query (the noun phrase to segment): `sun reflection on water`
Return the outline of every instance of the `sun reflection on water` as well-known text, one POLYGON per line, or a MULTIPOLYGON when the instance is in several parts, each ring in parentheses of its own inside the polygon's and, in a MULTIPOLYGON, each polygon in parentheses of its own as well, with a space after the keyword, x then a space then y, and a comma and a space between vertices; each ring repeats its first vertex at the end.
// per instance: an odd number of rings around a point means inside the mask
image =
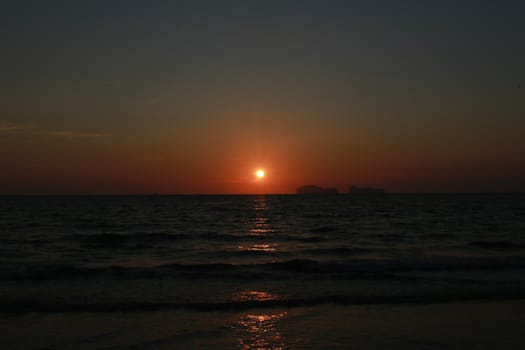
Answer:
MULTIPOLYGON (((281 313, 263 313, 259 314, 251 313, 241 316, 234 326, 239 348, 245 350, 255 349, 262 350, 276 350, 285 348, 285 344, 278 328, 278 324, 281 319, 287 315, 286 311, 281 313)), ((249 231, 249 235, 260 237, 261 241, 255 244, 247 245, 238 245, 237 248, 242 251, 263 252, 271 253, 277 251, 277 243, 262 242, 263 239, 274 232, 268 217, 268 209, 265 196, 259 196, 254 201, 254 208, 255 217, 252 219, 249 231)), ((269 292, 254 290, 244 290, 233 295, 232 300, 242 302, 269 302, 280 299, 283 297, 269 292)))
MULTIPOLYGON (((287 314, 287 312, 280 313, 249 313, 242 316, 237 320, 233 327, 236 332, 236 337, 239 348, 244 350, 255 349, 263 350, 270 349, 285 349, 285 344, 278 328, 278 324, 287 314)), ((282 298, 279 294, 257 290, 243 290, 233 295, 232 299, 239 302, 264 302, 278 300, 282 298)))
POLYGON ((236 327, 239 332, 238 337, 238 344, 240 349, 247 350, 253 349, 264 350, 273 350, 284 349, 286 345, 280 332, 278 329, 278 324, 281 319, 287 315, 287 311, 282 313, 247 314, 241 317, 237 322, 236 327))
POLYGON ((235 294, 234 294, 232 299, 235 301, 241 301, 239 302, 248 301, 265 301, 278 300, 282 298, 282 297, 276 294, 264 291, 248 290, 244 290, 240 292, 235 294))
POLYGON ((268 216, 268 208, 265 196, 258 196, 254 201, 253 208, 255 212, 255 217, 252 221, 252 225, 250 231, 250 235, 264 235, 273 232, 272 228, 271 228, 268 216))
MULTIPOLYGON (((274 232, 271 226, 268 216, 268 208, 265 196, 259 196, 253 201, 253 206, 255 217, 250 221, 249 236, 257 236, 263 239, 274 232)), ((276 252, 278 246, 276 243, 260 242, 260 243, 248 245, 238 245, 237 249, 241 251, 256 252, 262 252, 271 253, 276 252)))
POLYGON ((275 252, 277 249, 275 244, 253 244, 255 245, 247 246, 240 245, 236 247, 242 251, 264 252, 275 252))
POLYGON ((267 234, 273 232, 269 223, 269 221, 267 217, 256 216, 256 217, 253 221, 252 226, 250 230, 250 234, 253 235, 257 235, 259 236, 267 234))

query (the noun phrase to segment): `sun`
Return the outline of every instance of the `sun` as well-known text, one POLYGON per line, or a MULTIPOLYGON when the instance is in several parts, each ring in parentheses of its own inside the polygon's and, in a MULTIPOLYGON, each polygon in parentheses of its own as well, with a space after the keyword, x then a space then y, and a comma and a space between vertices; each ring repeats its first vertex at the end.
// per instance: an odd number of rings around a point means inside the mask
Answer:
POLYGON ((258 179, 263 179, 265 176, 265 171, 263 169, 260 169, 256 170, 255 174, 258 179))

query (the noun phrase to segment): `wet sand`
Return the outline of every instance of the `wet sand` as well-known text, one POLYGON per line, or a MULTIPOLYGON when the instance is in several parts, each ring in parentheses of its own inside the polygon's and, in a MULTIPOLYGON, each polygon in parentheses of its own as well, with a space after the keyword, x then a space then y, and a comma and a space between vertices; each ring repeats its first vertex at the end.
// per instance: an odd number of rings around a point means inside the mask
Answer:
POLYGON ((143 312, 51 313, 2 314, 0 324, 0 347, 7 349, 170 349, 233 349, 345 349, 349 348, 370 349, 480 349, 518 348, 522 344, 525 321, 525 300, 509 301, 421 304, 340 306, 329 304, 313 307, 280 309, 272 308, 231 312, 227 311, 197 312, 189 310, 143 312))

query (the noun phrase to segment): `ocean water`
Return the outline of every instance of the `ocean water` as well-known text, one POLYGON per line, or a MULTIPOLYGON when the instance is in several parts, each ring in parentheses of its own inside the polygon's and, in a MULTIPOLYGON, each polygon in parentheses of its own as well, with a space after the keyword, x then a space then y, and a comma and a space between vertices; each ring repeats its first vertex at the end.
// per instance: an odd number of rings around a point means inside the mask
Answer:
POLYGON ((255 196, 186 196, 0 197, 0 347, 5 348, 209 348, 268 349, 349 348, 357 345, 361 348, 456 348, 492 344, 480 327, 476 333, 481 308, 491 310, 487 326, 497 340, 516 327, 525 325, 525 309, 520 300, 525 298, 525 194, 397 195, 382 196, 350 195, 316 196, 275 195, 255 196), (470 330, 448 332, 448 337, 434 332, 404 332, 441 313, 444 317, 441 322, 433 318, 431 327, 443 327, 461 317, 470 330), (506 306, 506 316, 498 313, 493 303, 506 306))

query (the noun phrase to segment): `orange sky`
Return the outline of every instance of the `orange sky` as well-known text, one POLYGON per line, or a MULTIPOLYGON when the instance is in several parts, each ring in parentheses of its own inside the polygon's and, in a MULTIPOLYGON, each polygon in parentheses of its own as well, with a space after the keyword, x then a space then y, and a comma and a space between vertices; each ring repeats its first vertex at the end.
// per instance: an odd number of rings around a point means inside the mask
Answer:
POLYGON ((487 136, 474 134, 467 140, 452 135, 445 130, 436 130, 424 140, 409 134, 402 140, 381 136, 378 130, 363 130, 369 133, 358 133, 350 128, 338 130, 312 122, 312 128, 279 116, 268 115, 258 118, 264 126, 250 128, 250 122, 220 121, 198 133, 199 137, 187 130, 180 130, 177 124, 160 128, 160 133, 149 129, 145 126, 127 134, 85 135, 46 132, 36 128, 21 129, 4 134, 0 140, 2 163, 1 188, 4 193, 87 193, 293 193, 298 186, 308 184, 335 187, 344 192, 352 185, 385 187, 391 192, 511 190, 520 185, 520 174, 525 174, 524 167, 517 156, 522 141, 517 137, 508 139, 503 142, 485 144, 475 139, 487 136), (262 167, 267 173, 263 181, 256 181, 253 171, 262 167))

